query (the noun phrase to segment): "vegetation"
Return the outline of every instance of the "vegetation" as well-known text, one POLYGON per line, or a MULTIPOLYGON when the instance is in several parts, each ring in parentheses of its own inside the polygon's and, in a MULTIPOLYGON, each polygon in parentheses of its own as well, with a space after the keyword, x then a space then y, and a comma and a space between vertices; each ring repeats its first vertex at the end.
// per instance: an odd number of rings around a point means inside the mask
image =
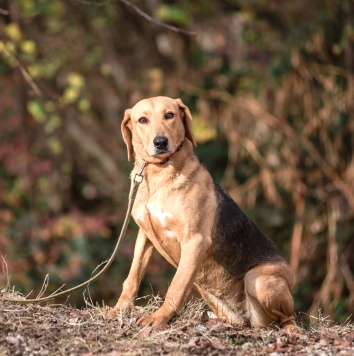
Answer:
POLYGON ((0 355, 69 355, 160 355, 164 354, 175 355, 261 355, 303 354, 314 355, 322 354, 327 355, 341 354, 349 355, 354 352, 354 326, 348 322, 330 326, 328 320, 322 317, 300 334, 289 334, 280 330, 253 329, 240 326, 233 326, 223 323, 216 319, 210 319, 204 305, 199 301, 193 301, 188 303, 179 317, 174 319, 170 325, 162 330, 137 327, 136 321, 141 315, 154 311, 162 302, 162 298, 152 298, 147 306, 128 314, 121 314, 112 320, 107 318, 108 307, 91 306, 89 300, 87 307, 81 310, 63 305, 41 307, 37 305, 18 305, 5 303, 0 305, 0 355))
MULTIPOLYGON (((67 287, 87 279, 95 268, 110 255, 125 212, 131 164, 127 162, 125 147, 120 134, 120 123, 124 110, 145 97, 160 95, 179 97, 191 108, 198 146, 197 152, 214 177, 277 244, 289 260, 296 277, 294 292, 297 313, 317 315, 319 308, 333 320, 343 321, 354 312, 353 242, 354 198, 354 6, 352 1, 296 0, 289 2, 253 0, 193 1, 97 0, 93 1, 0 0, 0 253, 2 259, 4 287, 9 272, 15 285, 24 292, 40 289, 44 275, 51 274, 47 292, 52 292, 68 281, 67 287)), ((91 299, 113 305, 121 290, 121 285, 129 269, 137 228, 132 221, 117 263, 91 289, 91 299)), ((164 293, 174 272, 161 257, 155 255, 139 294, 164 293)), ((69 302, 81 307, 83 299, 81 293, 71 296, 69 302)))

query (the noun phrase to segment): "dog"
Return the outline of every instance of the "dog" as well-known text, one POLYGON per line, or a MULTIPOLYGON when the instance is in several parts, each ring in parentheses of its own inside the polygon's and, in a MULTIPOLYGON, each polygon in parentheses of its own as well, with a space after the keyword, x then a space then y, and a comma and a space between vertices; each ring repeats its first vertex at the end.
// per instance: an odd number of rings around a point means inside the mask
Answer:
POLYGON ((180 311, 194 286, 217 317, 228 323, 260 327, 277 327, 291 331, 295 329, 294 304, 290 290, 293 282, 292 272, 273 242, 265 236, 232 199, 213 180, 209 172, 200 162, 193 150, 196 144, 192 131, 192 116, 188 107, 179 99, 160 96, 139 101, 133 108, 126 110, 121 126, 123 139, 127 147, 128 161, 134 157, 135 162, 132 177, 139 171, 143 163, 148 162, 144 171, 144 179, 139 188, 132 214, 139 228, 131 269, 123 285, 122 293, 115 307, 109 312, 112 317, 121 309, 131 310, 141 282, 155 248, 171 265, 177 269, 161 307, 152 314, 143 316, 138 320, 138 324, 159 328, 164 326, 180 311))

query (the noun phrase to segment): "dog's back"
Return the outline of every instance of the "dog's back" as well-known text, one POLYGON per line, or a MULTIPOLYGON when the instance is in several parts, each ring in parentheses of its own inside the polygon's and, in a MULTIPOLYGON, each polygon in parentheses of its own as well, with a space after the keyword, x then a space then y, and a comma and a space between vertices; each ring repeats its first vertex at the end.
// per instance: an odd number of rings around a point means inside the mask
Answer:
POLYGON ((250 218, 242 211, 235 201, 215 183, 215 190, 217 202, 217 208, 212 235, 212 242, 213 256, 217 262, 221 264, 230 274, 236 280, 242 278, 248 271, 257 266, 267 263, 285 262, 275 244, 263 234, 250 218))

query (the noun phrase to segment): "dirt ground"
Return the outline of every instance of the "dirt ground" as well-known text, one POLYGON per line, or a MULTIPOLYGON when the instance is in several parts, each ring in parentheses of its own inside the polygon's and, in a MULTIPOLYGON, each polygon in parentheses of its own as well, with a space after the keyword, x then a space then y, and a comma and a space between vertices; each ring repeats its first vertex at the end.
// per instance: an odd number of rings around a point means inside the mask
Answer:
POLYGON ((319 323, 300 330, 298 334, 290 335, 280 330, 260 329, 232 326, 211 318, 201 301, 189 302, 180 316, 176 318, 164 330, 154 330, 137 326, 136 321, 142 314, 149 313, 156 309, 161 302, 160 298, 152 298, 150 303, 145 307, 128 314, 121 314, 113 319, 107 317, 108 307, 90 306, 80 310, 66 305, 56 305, 20 304, 0 301, 0 355, 145 355, 274 355, 354 355, 354 324, 349 322, 339 325, 331 325, 324 317, 319 323))

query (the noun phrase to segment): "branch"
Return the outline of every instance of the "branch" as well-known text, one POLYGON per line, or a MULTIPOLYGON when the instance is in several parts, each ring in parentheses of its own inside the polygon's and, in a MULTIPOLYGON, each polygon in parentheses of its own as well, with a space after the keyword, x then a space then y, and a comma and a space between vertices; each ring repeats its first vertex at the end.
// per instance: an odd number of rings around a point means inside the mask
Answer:
POLYGON ((6 16, 10 14, 10 12, 8 10, 0 9, 0 13, 1 15, 5 15, 6 16))
POLYGON ((91 5, 95 6, 100 7, 104 6, 110 3, 110 0, 106 0, 106 1, 101 3, 101 2, 88 1, 84 0, 75 0, 75 1, 84 5, 91 5))
POLYGON ((68 120, 66 120, 65 125, 66 129, 70 136, 74 139, 76 143, 80 145, 82 151, 86 152, 90 156, 96 159, 100 163, 105 175, 108 175, 112 180, 121 178, 121 175, 114 160, 102 147, 96 140, 96 139, 82 128, 74 119, 70 119, 70 114, 68 120))
POLYGON ((238 107, 243 109, 249 113, 258 120, 262 120, 267 123, 270 127, 280 131, 283 135, 287 137, 304 148, 321 170, 324 175, 329 178, 332 183, 343 195, 346 199, 352 211, 354 211, 354 193, 350 184, 349 184, 338 174, 337 169, 330 164, 321 154, 310 140, 310 139, 302 135, 298 135, 294 129, 284 120, 280 119, 269 112, 255 99, 249 96, 242 96, 236 97, 226 92, 215 89, 209 90, 200 88, 181 81, 180 87, 191 93, 197 93, 206 97, 213 98, 229 104, 232 103, 238 107))
MULTIPOLYGON (((14 51, 9 50, 5 45, 5 50, 12 56, 16 59, 17 65, 22 75, 27 82, 33 90, 37 96, 41 96, 43 95, 41 90, 31 75, 28 71, 26 67, 23 63, 19 55, 14 51)), ((4 42, 7 45, 8 41, 4 36, 0 35, 0 40, 4 42)))
POLYGON ((300 193, 300 189, 295 189, 294 194, 295 209, 295 213, 296 219, 294 224, 293 229, 291 240, 290 259, 290 266, 295 276, 295 281, 298 282, 298 277, 297 275, 300 263, 301 255, 301 250, 303 234, 304 225, 303 218, 305 210, 305 200, 304 196, 300 193))
POLYGON ((307 137, 297 134, 295 131, 287 122, 276 117, 263 108, 256 100, 246 97, 235 99, 235 103, 240 107, 246 110, 255 117, 263 120, 270 126, 278 130, 280 129, 283 134, 294 141, 302 145, 302 147, 306 150, 313 160, 319 167, 324 175, 328 177, 336 188, 343 194, 352 210, 354 210, 354 194, 351 188, 340 176, 335 169, 321 154, 307 137))
POLYGON ((350 297, 354 300, 354 278, 349 265, 347 261, 350 255, 350 253, 351 249, 349 249, 345 251, 340 260, 340 266, 342 274, 345 280, 350 293, 350 297))
POLYGON ((167 29, 178 33, 182 33, 188 35, 193 36, 197 35, 197 32, 193 31, 189 31, 178 28, 171 25, 166 24, 152 17, 143 11, 138 7, 134 4, 132 3, 128 0, 118 0, 127 6, 131 8, 136 12, 142 17, 156 25, 167 29))
MULTIPOLYGON (((193 31, 190 31, 175 27, 176 26, 169 25, 161 21, 154 18, 146 13, 137 6, 130 1, 128 0, 119 0, 120 2, 134 10, 135 12, 148 21, 156 25, 177 33, 181 33, 186 35, 193 36, 197 35, 197 32, 193 31)), ((86 5, 103 6, 111 2, 108 0, 107 1, 103 3, 93 2, 85 0, 74 0, 77 2, 86 5)))

